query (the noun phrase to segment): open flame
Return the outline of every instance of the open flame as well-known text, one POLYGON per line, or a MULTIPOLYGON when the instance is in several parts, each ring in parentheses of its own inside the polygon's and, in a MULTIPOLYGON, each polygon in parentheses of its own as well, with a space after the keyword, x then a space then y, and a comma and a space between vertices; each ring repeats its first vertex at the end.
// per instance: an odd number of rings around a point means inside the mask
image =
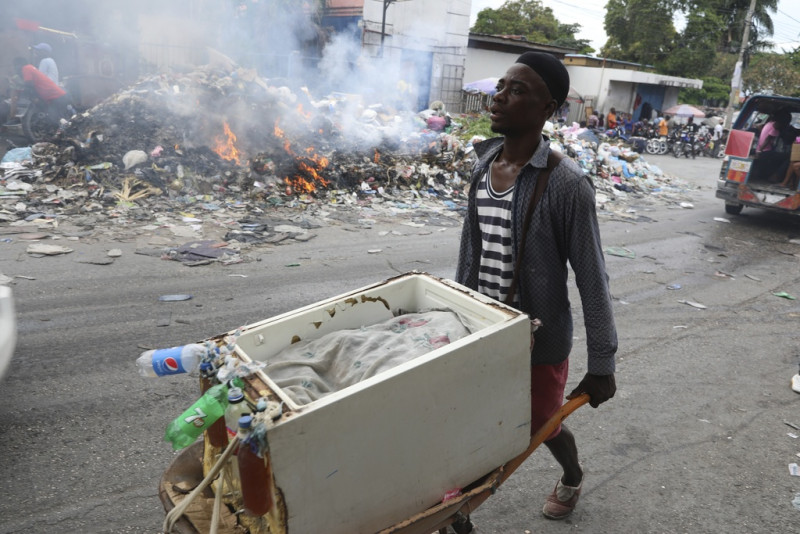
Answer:
POLYGON ((318 185, 325 187, 329 184, 329 181, 322 177, 320 173, 328 166, 330 162, 328 158, 316 153, 315 147, 307 147, 302 155, 297 154, 292 148, 291 143, 285 136, 284 132, 279 126, 278 121, 275 122, 273 132, 275 137, 283 141, 283 147, 287 154, 294 158, 294 163, 302 174, 297 174, 284 177, 284 182, 293 189, 296 193, 310 193, 315 191, 318 185))
POLYGON ((237 165, 241 165, 240 156, 240 152, 235 145, 237 138, 235 134, 231 130, 227 122, 223 122, 224 136, 218 136, 214 138, 215 146, 211 149, 223 159, 229 161, 234 161, 237 165))

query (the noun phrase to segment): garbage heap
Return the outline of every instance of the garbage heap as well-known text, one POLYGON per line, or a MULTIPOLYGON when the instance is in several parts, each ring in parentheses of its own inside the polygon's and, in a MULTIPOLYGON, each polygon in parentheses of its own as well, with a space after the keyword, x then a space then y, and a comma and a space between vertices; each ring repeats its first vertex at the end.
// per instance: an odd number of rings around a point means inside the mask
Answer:
MULTIPOLYGON (((440 102, 417 114, 379 103, 370 103, 356 95, 334 93, 317 100, 303 86, 293 89, 243 68, 227 72, 207 65, 186 74, 150 76, 71 119, 52 141, 9 152, 0 166, 0 220, 13 224, 38 224, 68 218, 75 225, 93 229, 108 223, 128 232, 134 226, 194 225, 194 232, 176 233, 180 237, 204 237, 196 225, 208 222, 225 230, 222 240, 240 243, 275 243, 303 232, 275 230, 316 215, 355 222, 403 213, 413 218, 455 227, 466 205, 467 178, 475 158, 471 144, 481 138, 465 139, 461 134, 469 117, 448 115, 440 102)), ((546 127, 555 148, 574 158, 596 182, 599 208, 618 208, 631 196, 644 199, 667 194, 667 201, 684 200, 686 186, 660 172, 627 147, 598 144, 573 127, 554 130, 546 127)))

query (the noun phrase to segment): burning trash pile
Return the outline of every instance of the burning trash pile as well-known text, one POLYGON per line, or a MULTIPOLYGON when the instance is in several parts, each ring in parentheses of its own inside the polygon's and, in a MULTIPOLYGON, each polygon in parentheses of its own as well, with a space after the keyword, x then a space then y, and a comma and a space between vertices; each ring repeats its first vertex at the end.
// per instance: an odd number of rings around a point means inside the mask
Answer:
MULTIPOLYGON (((229 72, 206 66, 182 75, 148 77, 63 124, 55 140, 9 151, 0 167, 0 220, 10 224, 48 226, 63 218, 89 233, 97 227, 113 226, 118 234, 169 227, 175 237, 191 241, 158 253, 161 257, 200 264, 216 261, 240 262, 239 252, 243 246, 308 239, 309 219, 356 221, 402 215, 446 226, 459 226, 466 203, 465 189, 474 158, 472 144, 482 137, 464 138, 466 117, 450 117, 439 102, 419 114, 367 102, 358 95, 336 93, 315 100, 306 88, 290 89, 242 68, 229 72)), ((549 132, 553 146, 577 160, 598 186, 598 207, 613 208, 631 196, 684 195, 684 187, 625 148, 589 143, 570 128, 549 132)))
MULTIPOLYGON (((458 211, 465 200, 461 187, 472 163, 464 144, 445 130, 445 118, 432 111, 427 114, 401 113, 381 105, 365 105, 356 95, 338 94, 316 101, 304 87, 292 92, 241 68, 229 76, 205 67, 179 77, 154 76, 145 79, 70 120, 53 143, 37 143, 2 164, 3 207, 0 216, 5 222, 33 222, 67 216, 95 224, 112 219, 116 226, 211 222, 228 230, 220 239, 240 243, 273 243, 305 233, 305 228, 278 231, 315 210, 336 208, 336 216, 359 220, 358 211, 382 202, 409 213, 419 209, 420 202, 428 199, 437 204, 436 211, 445 212, 454 226, 460 223, 458 211), (432 115, 440 121, 426 121, 432 115)), ((189 232, 182 237, 202 237, 202 232, 189 232)), ((172 250, 172 259, 184 257, 172 250)))

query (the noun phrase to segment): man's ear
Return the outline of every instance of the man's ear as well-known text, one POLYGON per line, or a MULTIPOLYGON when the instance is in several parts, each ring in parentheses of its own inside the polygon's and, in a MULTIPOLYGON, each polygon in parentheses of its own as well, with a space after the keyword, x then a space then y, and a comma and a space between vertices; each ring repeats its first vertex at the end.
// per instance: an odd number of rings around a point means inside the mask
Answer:
POLYGON ((547 105, 545 109, 546 109, 548 117, 552 116, 558 109, 559 107, 556 101, 555 100, 551 100, 547 105))

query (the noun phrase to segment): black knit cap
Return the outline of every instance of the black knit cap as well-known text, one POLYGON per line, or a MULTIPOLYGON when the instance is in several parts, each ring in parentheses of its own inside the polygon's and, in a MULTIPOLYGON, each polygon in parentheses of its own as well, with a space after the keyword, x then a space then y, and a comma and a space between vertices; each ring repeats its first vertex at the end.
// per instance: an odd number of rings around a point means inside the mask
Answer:
POLYGON ((569 91, 570 83, 569 75, 563 63, 552 55, 547 53, 533 52, 528 51, 520 55, 516 62, 524 64, 528 66, 536 72, 542 79, 548 88, 552 97, 555 99, 559 107, 563 104, 567 97, 569 91))

